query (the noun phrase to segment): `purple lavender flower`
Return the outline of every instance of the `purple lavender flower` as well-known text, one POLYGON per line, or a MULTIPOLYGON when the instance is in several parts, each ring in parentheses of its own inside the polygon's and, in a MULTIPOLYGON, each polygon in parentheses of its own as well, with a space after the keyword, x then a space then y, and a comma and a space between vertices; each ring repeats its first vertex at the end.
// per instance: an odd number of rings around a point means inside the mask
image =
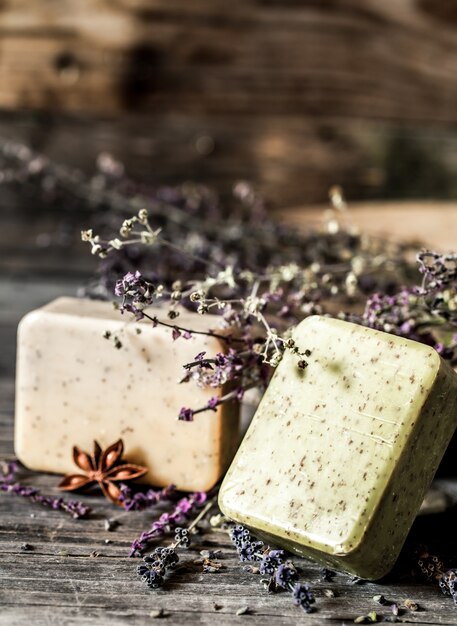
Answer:
POLYGON ((131 557, 141 555, 149 543, 155 539, 162 536, 184 522, 192 513, 206 502, 208 495, 204 492, 195 492, 189 496, 180 500, 176 505, 173 513, 165 513, 160 516, 159 519, 153 522, 150 529, 144 532, 132 542, 131 549, 129 555, 131 557))
POLYGON ((219 398, 216 396, 209 398, 207 405, 208 407, 209 408, 213 410, 217 410, 216 409, 219 403, 219 398))
POLYGON ((77 500, 65 500, 61 497, 46 496, 42 495, 38 489, 31 487, 25 486, 17 482, 13 482, 19 469, 19 465, 16 460, 2 463, 2 472, 0 475, 0 491, 1 491, 22 497, 29 498, 30 501, 53 510, 61 510, 69 514, 76 519, 83 518, 87 516, 91 510, 90 507, 77 500))
POLYGON ((275 575, 275 581, 277 585, 285 588, 289 588, 289 584, 295 581, 297 577, 297 573, 294 567, 281 563, 277 569, 275 575))
POLYGON ((169 500, 174 493, 176 488, 173 484, 161 490, 150 489, 145 492, 142 491, 134 492, 131 487, 121 483, 119 486, 121 493, 119 500, 126 511, 137 510, 141 510, 152 507, 165 500, 169 500))
POLYGON ((143 278, 140 272, 136 271, 135 273, 129 272, 116 282, 115 289, 115 295, 122 298, 121 312, 126 311, 133 313, 138 321, 144 317, 143 309, 148 306, 152 305, 154 301, 156 290, 153 284, 143 278))
POLYGON ((294 603, 302 608, 306 612, 312 612, 312 605, 315 601, 310 586, 306 583, 301 584, 297 582, 297 571, 291 562, 284 562, 284 550, 270 549, 262 542, 255 540, 247 529, 240 524, 231 528, 229 535, 236 548, 241 562, 250 561, 259 562, 259 568, 260 574, 270 576, 270 581, 269 588, 282 587, 292 592, 294 603))
POLYGON ((265 548, 263 542, 245 541, 241 545, 238 550, 240 561, 256 561, 260 559, 262 555, 261 551, 265 548))
POLYGON ((180 527, 176 527, 175 530, 175 542, 179 543, 183 548, 188 548, 190 545, 190 540, 189 531, 185 528, 180 527))
POLYGON ((457 604, 457 568, 453 568, 448 570, 443 574, 442 574, 438 580, 439 585, 441 590, 445 595, 449 595, 453 598, 454 604, 457 604))
POLYGON ((141 277, 141 273, 137 270, 135 273, 129 272, 125 274, 123 278, 118 280, 115 286, 115 296, 123 297, 125 293, 131 289, 135 289, 141 277))
POLYGON ((417 259, 419 266, 419 271, 424 275, 429 287, 436 288, 442 288, 447 286, 452 282, 457 280, 457 254, 447 254, 443 255, 436 252, 426 250, 421 252, 417 255, 417 259))
POLYGON ((307 613, 312 612, 313 608, 311 605, 315 603, 315 599, 310 587, 307 583, 296 583, 293 588, 292 595, 293 595, 294 603, 299 606, 307 613))
MULTIPOLYGON (((143 558, 143 564, 137 566, 137 573, 141 578, 151 589, 156 589, 164 585, 166 572, 175 568, 179 562, 179 556, 176 551, 175 547, 157 547, 150 555, 143 558)), ((180 539, 180 545, 187 546, 183 544, 183 539, 180 539)), ((180 529, 181 531, 188 529, 180 529)))
POLYGON ((229 533, 230 538, 237 548, 241 547, 242 543, 250 540, 250 534, 248 530, 244 526, 240 525, 235 525, 237 526, 232 527, 229 533))
POLYGON ((234 380, 239 380, 243 373, 249 371, 254 367, 258 368, 259 355, 248 350, 242 354, 231 347, 227 353, 217 353, 214 358, 204 359, 204 353, 200 353, 195 359, 193 363, 186 364, 184 367, 190 372, 188 379, 194 380, 199 386, 219 388, 228 382, 234 380))
POLYGON ((178 420, 189 422, 193 421, 194 415, 194 411, 190 408, 186 407, 182 407, 180 410, 179 417, 178 415, 178 420))
POLYGON ((260 574, 272 576, 275 572, 278 567, 283 563, 284 554, 284 550, 270 550, 269 552, 264 554, 259 567, 260 574))
POLYGON ((137 567, 137 572, 141 577, 142 579, 150 588, 155 589, 162 586, 164 582, 163 576, 158 570, 153 568, 146 565, 141 565, 137 567))

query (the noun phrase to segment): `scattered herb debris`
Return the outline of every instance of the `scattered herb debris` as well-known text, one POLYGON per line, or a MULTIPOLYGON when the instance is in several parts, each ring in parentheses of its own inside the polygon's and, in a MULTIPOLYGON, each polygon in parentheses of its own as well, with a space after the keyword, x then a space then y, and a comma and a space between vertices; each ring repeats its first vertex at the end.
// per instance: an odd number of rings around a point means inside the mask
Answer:
POLYGON ((365 584, 366 580, 361 578, 357 576, 354 576, 350 578, 350 583, 356 585, 360 585, 365 584))
POLYGON ((198 565, 202 565, 202 571, 205 573, 216 573, 223 569, 224 569, 224 565, 219 561, 212 559, 204 558, 194 560, 194 564, 198 565))
POLYGON ((166 617, 166 614, 163 608, 159 608, 161 609, 151 611, 149 615, 151 618, 156 619, 162 618, 166 617))
POLYGON ((378 614, 374 611, 372 611, 366 615, 359 616, 354 619, 354 623, 357 624, 366 624, 375 623, 379 621, 378 614))
POLYGON ((378 603, 382 605, 388 605, 389 603, 383 595, 379 594, 373 597, 373 600, 378 603))
POLYGON ((337 575, 336 574, 335 572, 325 567, 324 567, 320 569, 320 580, 323 582, 332 582, 333 578, 337 575))
POLYGON ((33 550, 34 549, 32 545, 28 543, 25 542, 20 545, 20 550, 24 552, 28 552, 33 550))
POLYGON ((244 606, 237 609, 236 614, 238 616, 246 615, 251 613, 251 611, 249 607, 248 606, 244 606))
POLYGON ((120 525, 120 522, 114 519, 108 519, 108 518, 104 520, 104 527, 106 531, 111 532, 115 531, 120 525))
POLYGON ((403 603, 404 607, 409 610, 415 612, 419 610, 419 606, 417 603, 410 599, 406 599, 403 603))

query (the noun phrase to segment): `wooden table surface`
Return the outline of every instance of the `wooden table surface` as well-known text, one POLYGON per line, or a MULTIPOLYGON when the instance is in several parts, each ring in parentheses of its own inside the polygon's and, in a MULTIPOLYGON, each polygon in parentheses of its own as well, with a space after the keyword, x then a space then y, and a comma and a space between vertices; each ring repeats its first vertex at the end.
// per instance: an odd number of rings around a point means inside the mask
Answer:
MULTIPOLYGON (((196 538, 193 547, 181 558, 189 565, 174 575, 160 591, 150 591, 138 578, 134 570, 139 561, 127 557, 131 540, 149 526, 156 512, 126 513, 98 497, 80 497, 92 506, 94 512, 88 520, 74 520, 64 513, 44 509, 22 498, 0 493, 0 622, 2 626, 82 624, 151 624, 155 610, 163 609, 166 623, 173 624, 296 624, 349 624, 358 616, 374 611, 383 616, 389 616, 389 610, 372 600, 376 593, 400 604, 409 597, 422 607, 419 612, 403 611, 399 618, 402 623, 457 624, 457 607, 436 588, 411 575, 410 563, 404 554, 396 572, 383 584, 353 584, 347 576, 337 575, 332 583, 319 581, 319 567, 307 561, 294 559, 301 569, 300 578, 313 584, 316 596, 316 612, 307 616, 294 606, 288 593, 268 594, 263 588, 259 576, 243 570, 225 534, 205 532, 196 538), (222 571, 206 575, 193 562, 201 549, 221 548, 222 571), (112 532, 105 530, 105 518, 114 518, 121 524, 112 532), (238 609, 247 606, 249 614, 237 615, 238 609), (336 597, 327 597, 323 589, 332 589, 336 597), (30 552, 20 549, 23 543, 31 544, 30 552)), ((51 222, 28 211, 10 210, 3 194, 0 198, 0 452, 0 458, 11 458, 13 451, 15 333, 18 320, 26 312, 60 294, 72 294, 87 276, 92 262, 78 243, 63 243, 57 237, 48 242, 42 235, 51 222)), ((417 518, 410 540, 413 544, 426 541, 457 563, 456 514, 451 508, 444 514, 417 518)), ((45 494, 56 494, 57 477, 52 475, 24 473, 22 482, 41 489, 45 494)), ((435 206, 424 220, 430 226, 456 217, 451 207, 435 206)), ((397 208, 396 217, 409 215, 411 225, 417 223, 409 208, 397 208)), ((291 210, 292 218, 304 222, 306 218, 291 210)), ((441 483, 452 492, 453 480, 441 483)), ((354 214, 369 215, 363 207, 354 214)), ((424 225, 422 235, 430 230, 424 225)))

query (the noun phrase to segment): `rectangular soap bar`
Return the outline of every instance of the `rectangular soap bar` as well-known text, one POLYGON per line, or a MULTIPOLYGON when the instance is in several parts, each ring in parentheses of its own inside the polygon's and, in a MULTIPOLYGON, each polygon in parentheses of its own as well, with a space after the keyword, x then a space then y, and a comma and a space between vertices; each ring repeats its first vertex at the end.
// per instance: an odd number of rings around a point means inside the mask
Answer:
MULTIPOLYGON (((192 423, 177 420, 180 408, 186 406, 197 408, 206 405, 210 397, 217 395, 220 390, 199 388, 194 382, 178 384, 184 373, 182 366, 203 350, 210 356, 225 349, 217 338, 194 334, 190 339, 172 340, 171 329, 159 326, 154 329, 149 321, 132 322, 130 317, 115 310, 111 303, 72 298, 60 298, 25 316, 19 325, 16 393, 15 447, 18 458, 30 469, 60 473, 75 472, 71 451, 74 444, 91 453, 94 438, 104 447, 121 438, 125 441, 126 460, 149 467, 146 481, 159 487, 174 483, 181 490, 207 490, 214 485, 227 468, 238 444, 238 412, 232 403, 197 415, 192 423), (123 347, 118 349, 102 335, 106 330, 119 337, 123 347)), ((183 326, 203 331, 218 324, 219 317, 184 313, 176 321, 183 326)), ((169 322, 163 310, 151 311, 169 322)))
POLYGON ((367 579, 379 579, 392 568, 457 423, 457 376, 432 348, 416 342, 339 320, 313 316, 300 323, 295 330, 294 338, 300 350, 311 349, 306 370, 297 369, 297 357, 287 351, 277 369, 221 487, 219 501, 222 511, 231 518, 246 525, 271 542, 301 555, 367 579))

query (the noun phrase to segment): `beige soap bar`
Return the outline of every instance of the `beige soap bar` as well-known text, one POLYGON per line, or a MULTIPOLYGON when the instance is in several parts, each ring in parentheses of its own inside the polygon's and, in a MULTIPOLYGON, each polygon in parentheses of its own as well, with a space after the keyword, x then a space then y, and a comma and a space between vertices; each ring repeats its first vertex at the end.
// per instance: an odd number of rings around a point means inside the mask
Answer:
POLYGON ((306 370, 297 369, 297 357, 287 352, 278 367, 221 487, 218 504, 227 516, 250 527, 274 544, 364 578, 378 579, 391 570, 457 423, 457 375, 433 348, 410 340, 338 320, 315 316, 305 320, 295 329, 294 338, 299 348, 311 350, 306 370))
MULTIPOLYGON (((200 388, 193 382, 178 384, 183 375, 182 364, 193 361, 198 352, 205 351, 209 357, 225 348, 217 338, 194 334, 191 339, 171 340, 171 330, 160 326, 153 328, 150 322, 132 322, 130 317, 115 310, 111 303, 72 298, 61 298, 25 316, 19 325, 16 391, 15 449, 18 457, 26 466, 34 470, 62 473, 74 472, 72 445, 91 452, 94 438, 104 447, 123 437, 127 460, 149 467, 146 481, 159 487, 174 483, 181 490, 206 490, 212 487, 226 470, 237 445, 238 433, 237 409, 233 404, 196 415, 193 422, 178 421, 177 417, 182 406, 197 408, 204 405, 221 390, 200 388), (106 330, 119 337, 123 348, 118 349, 102 335, 106 330)), ((181 326, 201 330, 218 325, 218 317, 184 313, 176 320, 181 326)), ((163 310, 151 310, 166 320, 163 310)))

